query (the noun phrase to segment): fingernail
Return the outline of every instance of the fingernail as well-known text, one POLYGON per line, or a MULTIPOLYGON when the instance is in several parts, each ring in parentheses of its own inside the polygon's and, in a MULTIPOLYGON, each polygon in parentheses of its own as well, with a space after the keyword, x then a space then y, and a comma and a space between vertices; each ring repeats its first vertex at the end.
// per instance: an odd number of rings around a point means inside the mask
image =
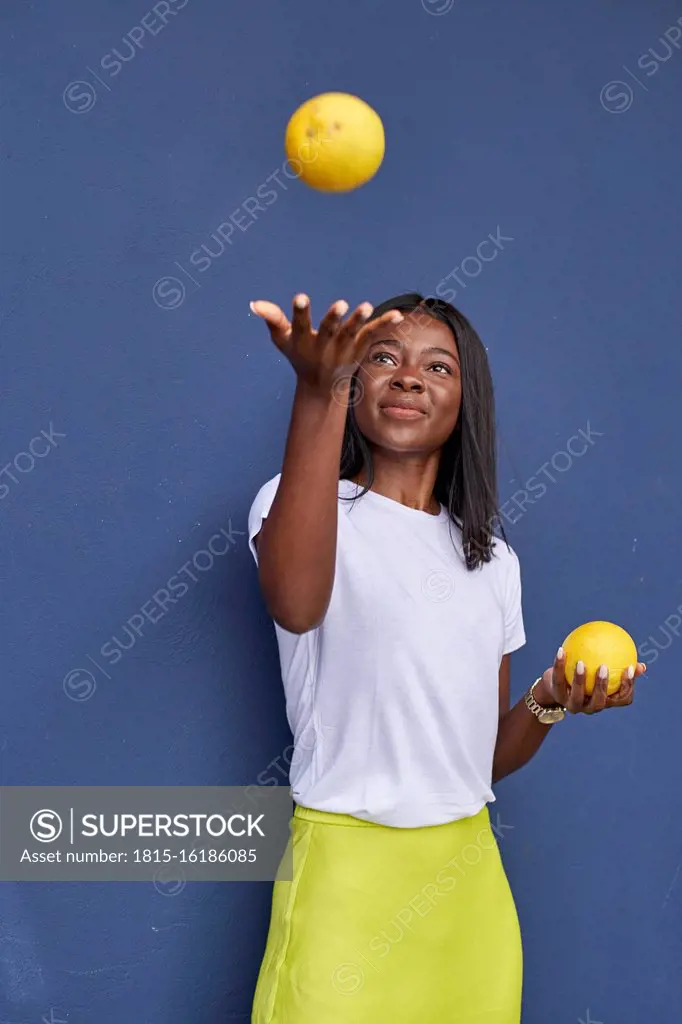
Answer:
POLYGON ((255 303, 256 302, 252 301, 248 304, 251 310, 255 315, 259 315, 255 307, 255 303))
POLYGON ((644 663, 642 663, 644 672, 646 672, 647 668, 646 664, 644 663))
POLYGON ((389 322, 396 323, 401 322, 404 318, 402 313, 397 311, 393 313, 392 312, 389 318, 389 322))
POLYGON ((576 668, 576 674, 581 675, 579 674, 583 674, 585 670, 585 666, 583 661, 579 660, 577 663, 576 668))
POLYGON ((368 319, 371 314, 373 310, 373 306, 368 303, 363 303, 360 308, 360 314, 363 319, 368 319))
POLYGON ((601 680, 605 680, 608 675, 608 670, 607 666, 602 664, 599 669, 598 675, 601 680))
POLYGON ((630 665, 627 671, 628 679, 632 680, 634 676, 634 666, 630 665))
POLYGON ((308 297, 304 295, 298 295, 295 299, 294 304, 296 308, 301 310, 305 309, 308 305, 308 297))
POLYGON ((347 302, 345 300, 341 300, 336 302, 334 306, 334 311, 336 315, 340 316, 344 316, 347 312, 349 307, 347 302))
POLYGON ((562 659, 564 655, 564 651, 562 646, 560 646, 557 652, 556 656, 556 660, 560 660, 562 659))

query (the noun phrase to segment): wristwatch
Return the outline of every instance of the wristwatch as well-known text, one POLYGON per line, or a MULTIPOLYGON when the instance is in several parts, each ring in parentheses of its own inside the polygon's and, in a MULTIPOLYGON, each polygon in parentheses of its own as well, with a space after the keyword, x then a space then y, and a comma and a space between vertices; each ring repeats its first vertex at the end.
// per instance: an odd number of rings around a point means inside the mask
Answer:
POLYGON ((561 721, 565 718, 566 710, 562 705, 556 704, 549 706, 540 705, 534 698, 534 690, 543 677, 538 677, 527 692, 524 699, 527 707, 538 719, 543 725, 551 725, 561 721))

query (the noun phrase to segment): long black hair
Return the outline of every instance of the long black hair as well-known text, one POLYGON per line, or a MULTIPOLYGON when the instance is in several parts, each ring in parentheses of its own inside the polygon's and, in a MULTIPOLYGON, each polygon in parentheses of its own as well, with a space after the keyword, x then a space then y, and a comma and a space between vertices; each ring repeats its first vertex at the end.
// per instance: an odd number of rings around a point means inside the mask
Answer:
MULTIPOLYGON (((406 293, 387 300, 375 306, 370 319, 374 319, 391 310, 398 310, 404 313, 419 313, 445 323, 453 334, 459 352, 462 384, 462 402, 457 424, 443 446, 433 494, 448 511, 450 518, 461 531, 467 569, 472 570, 491 560, 496 534, 507 542, 498 509, 495 413, 493 384, 485 346, 466 317, 450 304, 438 298, 426 298, 417 293, 406 293)), ((370 446, 358 427, 354 411, 359 392, 358 370, 352 380, 341 455, 340 479, 351 479, 362 472, 367 476, 366 486, 355 497, 359 497, 370 489, 374 479, 374 470, 370 446)))

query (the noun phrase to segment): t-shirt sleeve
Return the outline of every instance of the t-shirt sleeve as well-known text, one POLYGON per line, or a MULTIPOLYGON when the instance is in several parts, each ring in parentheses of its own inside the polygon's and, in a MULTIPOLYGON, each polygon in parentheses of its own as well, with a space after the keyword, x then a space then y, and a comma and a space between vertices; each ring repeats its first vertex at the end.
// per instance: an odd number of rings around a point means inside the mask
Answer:
POLYGON ((505 600, 505 638, 503 654, 508 654, 522 647, 526 642, 522 608, 522 591, 520 565, 517 555, 512 549, 510 553, 507 577, 505 600))
POLYGON ((248 541, 251 552, 257 564, 258 561, 256 547, 254 541, 261 528, 264 519, 266 519, 275 497, 279 484, 281 473, 262 486, 255 498, 250 509, 248 519, 248 541))

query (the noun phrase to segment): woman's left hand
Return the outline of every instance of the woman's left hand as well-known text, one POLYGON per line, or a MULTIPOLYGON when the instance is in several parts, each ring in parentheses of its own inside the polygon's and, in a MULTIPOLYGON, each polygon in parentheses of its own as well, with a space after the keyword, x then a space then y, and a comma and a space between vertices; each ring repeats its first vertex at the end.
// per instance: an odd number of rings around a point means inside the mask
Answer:
POLYGON ((604 679, 600 679, 598 670, 593 693, 588 697, 585 693, 586 671, 583 663, 578 661, 572 685, 567 682, 565 674, 565 652, 560 647, 553 667, 546 670, 538 687, 547 697, 547 703, 560 703, 570 714, 595 714, 607 708, 624 707, 633 703, 635 680, 646 672, 646 664, 640 663, 630 667, 633 671, 631 677, 628 668, 622 673, 620 689, 611 695, 607 695, 608 671, 604 679))

